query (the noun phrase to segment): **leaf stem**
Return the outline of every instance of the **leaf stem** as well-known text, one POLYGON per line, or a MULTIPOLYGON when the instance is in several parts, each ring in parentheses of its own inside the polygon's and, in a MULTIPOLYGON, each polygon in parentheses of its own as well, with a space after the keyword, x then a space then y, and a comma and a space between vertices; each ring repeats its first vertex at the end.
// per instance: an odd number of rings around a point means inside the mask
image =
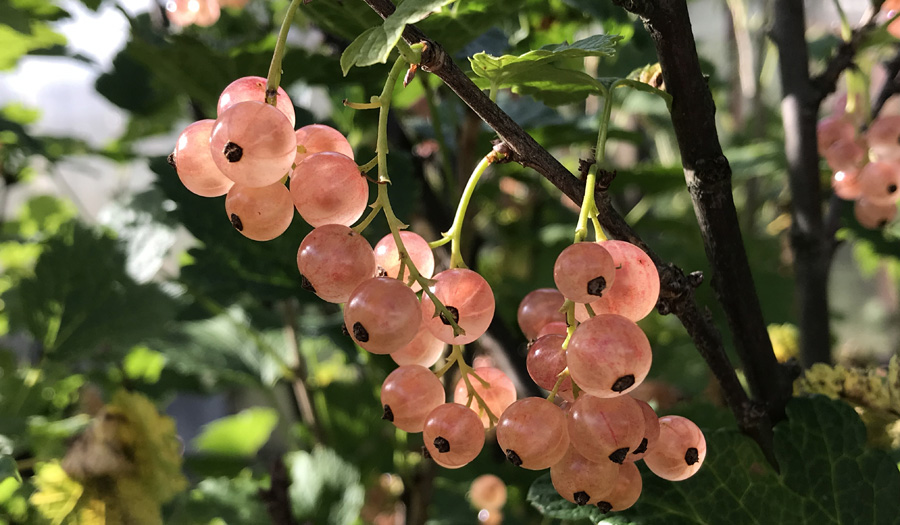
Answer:
POLYGON ((277 91, 281 80, 282 72, 282 62, 285 52, 286 40, 296 12, 303 0, 292 0, 285 15, 280 29, 272 59, 267 76, 266 91, 266 103, 275 106, 277 97, 277 91))

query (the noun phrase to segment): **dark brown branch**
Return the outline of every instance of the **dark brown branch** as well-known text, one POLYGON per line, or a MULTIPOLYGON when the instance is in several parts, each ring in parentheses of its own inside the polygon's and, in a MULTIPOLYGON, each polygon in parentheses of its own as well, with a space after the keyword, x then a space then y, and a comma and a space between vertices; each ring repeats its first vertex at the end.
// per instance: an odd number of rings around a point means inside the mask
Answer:
MULTIPOLYGON (((708 317, 702 313, 694 301, 692 288, 684 284, 684 273, 676 267, 662 262, 615 211, 604 192, 598 191, 596 200, 600 213, 600 220, 612 237, 627 240, 647 251, 657 265, 661 275, 661 297, 668 310, 678 315, 701 354, 706 360, 726 394, 725 399, 743 430, 756 439, 765 451, 771 452, 771 424, 765 412, 756 409, 741 386, 724 350, 719 333, 708 317)), ((422 69, 436 75, 488 124, 511 149, 514 160, 537 171, 576 203, 583 199, 584 185, 473 84, 443 50, 414 26, 408 26, 402 35, 409 44, 424 42, 428 45, 422 57, 422 69)), ((752 387, 766 405, 772 406, 780 414, 784 400, 784 386, 763 323, 760 334, 744 337, 751 329, 735 331, 740 347, 757 348, 771 356, 772 366, 760 374, 750 371, 747 375, 752 387), (761 336, 765 341, 765 347, 758 342, 761 336)), ((747 292, 758 307, 740 237, 726 227, 726 239, 714 248, 714 269, 730 264, 733 257, 718 257, 721 253, 734 249, 735 241, 740 248, 737 258, 743 257, 744 278, 738 280, 734 287, 725 287, 726 292, 735 289, 739 292, 729 303, 741 302, 747 292)), ((390 0, 365 0, 383 19, 393 13, 394 7, 390 0)), ((690 112, 682 114, 675 128, 682 129, 681 142, 701 139, 705 136, 689 137, 693 127, 683 125, 690 112)), ((653 2, 626 2, 630 6, 650 15, 658 11, 653 2)), ((695 80, 705 84, 699 68, 688 23, 689 48, 696 66, 690 71, 697 74, 695 80)), ((737 221, 730 192, 730 184, 726 184, 727 202, 731 204, 731 224, 737 229, 737 221)), ((714 110, 709 92, 705 91, 704 100, 708 99, 708 114, 701 117, 711 120, 714 110)), ((728 222, 728 217, 721 213, 710 215, 710 221, 728 222)), ((709 191, 700 183, 694 195, 704 195, 709 191)), ((732 319, 736 309, 741 320, 742 309, 726 308, 732 319)), ((679 103, 684 95, 680 91, 674 106, 679 107, 679 103)), ((715 200, 719 199, 717 192, 708 192, 715 200)), ((712 135, 717 148, 718 143, 713 126, 712 135)), ((671 80, 681 83, 676 73, 671 80)), ((681 23, 687 20, 685 7, 681 23)), ((689 155, 684 158, 695 160, 697 156, 689 155)), ((667 66, 677 68, 677 62, 667 66)), ((741 356, 752 355, 745 351, 741 356)))
POLYGON ((713 269, 712 284, 723 307, 754 398, 763 402, 774 420, 782 418, 784 405, 791 394, 789 382, 774 356, 748 262, 732 194, 730 165, 723 155, 716 128, 714 102, 700 67, 687 6, 685 0, 674 0, 663 2, 612 0, 617 4, 627 8, 636 4, 656 47, 667 92, 672 95, 672 121, 681 154, 685 175, 709 261, 713 269))
POLYGON ((870 120, 874 120, 879 114, 884 105, 890 97, 900 92, 900 46, 898 46, 894 56, 883 64, 886 74, 884 83, 872 105, 870 116, 870 120))
MULTIPOLYGON (((822 89, 816 87, 810 77, 808 68, 809 58, 805 35, 805 17, 803 0, 783 0, 775 3, 772 37, 778 47, 782 92, 781 110, 785 135, 785 148, 792 201, 791 242, 794 259, 794 273, 797 285, 797 298, 799 313, 801 362, 807 367, 817 362, 831 362, 830 322, 827 287, 831 254, 831 244, 825 235, 816 128, 818 111, 822 98, 822 89)), ((831 64, 849 63, 853 56, 851 48, 837 56, 846 57, 831 64)), ((834 70, 838 76, 843 69, 829 66, 825 73, 834 70)), ((837 79, 826 78, 832 89, 837 79)))
POLYGON ((289 494, 289 489, 291 482, 287 469, 281 457, 279 457, 273 462, 270 472, 270 489, 259 489, 259 495, 265 506, 273 525, 296 525, 292 515, 292 510, 291 500, 289 494))

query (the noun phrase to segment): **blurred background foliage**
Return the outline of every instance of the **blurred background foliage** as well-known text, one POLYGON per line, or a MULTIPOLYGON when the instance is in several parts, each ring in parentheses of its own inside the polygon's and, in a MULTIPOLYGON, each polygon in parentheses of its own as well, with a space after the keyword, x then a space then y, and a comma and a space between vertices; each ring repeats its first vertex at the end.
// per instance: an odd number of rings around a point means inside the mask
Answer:
MULTIPOLYGON (((0 302, 0 523, 263 524, 281 508, 295 524, 404 523, 410 510, 425 504, 430 524, 476 524, 478 512, 465 498, 471 479, 483 472, 497 473, 509 486, 504 523, 552 523, 525 499, 538 474, 511 467, 490 439, 479 459, 461 470, 442 470, 421 459, 421 439, 382 422, 377 390, 394 362, 360 350, 341 334, 341 310, 301 290, 294 255, 309 227, 298 219, 282 237, 262 244, 247 240, 229 226, 221 199, 202 199, 185 190, 164 160, 180 130, 193 120, 214 116, 218 94, 235 77, 266 74, 286 0, 251 0, 244 9, 225 8, 211 28, 171 26, 155 0, 5 0, 0 6, 0 302), (52 87, 75 68, 94 98, 52 87), (66 32, 84 40, 86 31, 105 59, 67 42, 66 32), (116 444, 125 442, 142 454, 125 460, 116 444), (82 483, 68 478, 65 472, 82 470, 82 483), (98 118, 98 107, 116 123, 98 118), (308 396, 311 412, 298 408, 308 396)), ((766 40, 763 1, 724 2, 691 1, 705 74, 717 102, 720 136, 734 171, 735 196, 760 298, 780 359, 797 354, 785 165, 773 49, 766 40), (755 44, 749 78, 738 70, 735 27, 755 44)), ((573 205, 535 173, 515 165, 492 166, 475 194, 464 236, 465 259, 491 283, 496 297, 495 345, 470 345, 470 357, 484 356, 520 375, 520 396, 532 389, 521 375, 526 343, 514 320, 519 301, 531 289, 551 286, 554 257, 569 243, 577 214, 573 205)), ((436 77, 424 74, 396 94, 389 133, 392 202, 399 217, 431 240, 447 229, 469 171, 490 148, 493 135, 436 77)), ((623 77, 656 61, 652 42, 639 21, 610 3, 587 0, 460 0, 419 25, 466 69, 473 53, 513 54, 603 33, 621 36, 615 56, 584 60, 585 71, 596 77, 623 77)), ((613 111, 610 153, 619 174, 611 189, 617 208, 659 254, 688 271, 710 272, 684 181, 664 100, 630 90, 613 111)), ((376 114, 343 107, 343 99, 364 100, 380 91, 387 67, 354 68, 342 77, 338 58, 347 44, 379 18, 359 0, 316 0, 300 9, 289 39, 282 83, 297 105, 297 125, 324 122, 347 134, 361 163, 374 155, 376 114)), ((878 233, 864 230, 847 216, 832 276, 835 362, 850 367, 885 367, 900 345, 900 224, 878 233)), ((654 348, 654 367, 642 394, 661 414, 675 412, 692 418, 711 435, 709 473, 733 468, 765 468, 756 448, 737 434, 709 372, 676 318, 653 313, 641 323, 654 348)), ((501 89, 498 104, 574 172, 595 142, 598 101, 594 98, 555 107, 501 89)), ((651 483, 644 501, 616 523, 697 523, 677 514, 678 500, 723 486, 700 476, 696 484, 651 483)), ((823 5, 812 10, 811 49, 817 68, 839 43, 833 12, 823 5)), ((857 62, 874 80, 890 46, 880 31, 857 62)), ((798 481, 769 473, 759 487, 796 497, 798 481)), ((697 292, 731 347, 712 289, 705 284, 697 292)), ((846 421, 854 415, 816 404, 821 421, 846 421)), ((377 220, 366 235, 373 244, 388 230, 377 220)), ((845 454, 872 454, 852 439, 845 454)), ((863 9, 865 2, 846 2, 847 10, 863 9)))

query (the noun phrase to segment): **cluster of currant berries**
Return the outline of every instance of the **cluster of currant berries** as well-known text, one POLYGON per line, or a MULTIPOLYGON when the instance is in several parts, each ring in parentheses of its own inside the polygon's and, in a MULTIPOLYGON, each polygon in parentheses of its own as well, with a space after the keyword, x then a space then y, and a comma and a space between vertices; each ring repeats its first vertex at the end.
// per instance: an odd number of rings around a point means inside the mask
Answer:
POLYGON ((166 16, 172 24, 183 27, 193 24, 203 27, 211 26, 220 18, 221 8, 227 8, 242 9, 250 0, 167 0, 165 4, 166 16))
POLYGON ((638 500, 643 484, 635 462, 643 458, 652 472, 667 480, 683 480, 697 472, 707 452, 704 436, 693 422, 678 416, 657 417, 650 405, 629 395, 647 376, 652 358, 649 341, 636 322, 654 310, 661 286, 655 265, 642 250, 627 242, 611 240, 596 243, 578 242, 561 251, 554 266, 555 289, 537 289, 526 295, 518 309, 518 324, 530 342, 526 368, 535 383, 562 398, 560 405, 533 398, 516 402, 501 416, 497 431, 498 442, 510 461, 525 468, 540 469, 549 467, 552 483, 562 497, 578 505, 595 504, 602 512, 626 510, 638 500), (575 303, 574 316, 577 325, 571 334, 564 313, 566 300, 575 303))
POLYGON ((430 243, 414 232, 399 229, 381 239, 374 248, 351 225, 358 221, 368 204, 368 182, 355 162, 347 138, 328 126, 313 125, 294 130, 294 109, 286 93, 279 88, 273 105, 267 103, 266 79, 246 76, 230 84, 219 98, 218 119, 197 121, 184 130, 170 159, 185 187, 199 195, 210 197, 226 194, 225 211, 235 229, 254 241, 274 239, 288 228, 295 210, 314 228, 301 242, 297 256, 302 286, 326 301, 344 305, 344 326, 356 344, 374 354, 389 354, 399 366, 385 378, 381 391, 382 416, 404 431, 422 434, 426 451, 441 467, 458 468, 471 462, 483 450, 486 429, 496 426, 496 440, 508 459, 519 467, 535 470, 550 469, 554 486, 563 497, 577 504, 594 504, 604 511, 628 509, 637 499, 643 485, 634 461, 644 459, 652 471, 669 480, 684 479, 698 470, 706 454, 705 438, 693 423, 677 416, 658 418, 650 406, 627 395, 646 378, 652 358, 648 339, 636 323, 655 307, 660 285, 655 266, 642 250, 624 241, 578 242, 561 251, 553 270, 557 289, 534 290, 524 298, 517 316, 521 328, 531 343, 526 365, 534 381, 552 395, 517 400, 514 384, 502 371, 491 366, 470 367, 462 359, 461 347, 484 335, 493 318, 496 300, 485 278, 467 268, 453 268, 434 274, 435 262, 430 243), (455 364, 461 375, 449 403, 440 377, 455 364), (447 364, 435 373, 430 370, 448 345, 454 345, 447 364))
POLYGON ((275 106, 266 103, 266 79, 259 77, 243 77, 231 83, 219 97, 216 120, 206 119, 192 123, 182 132, 169 159, 185 187, 195 194, 206 197, 226 195, 225 206, 227 216, 236 230, 250 239, 261 241, 274 239, 286 231, 292 221, 295 208, 308 223, 314 226, 330 224, 353 224, 367 207, 368 185, 354 161, 351 147, 342 133, 327 126, 315 124, 294 130, 295 117, 293 104, 283 89, 278 88, 275 106), (290 190, 284 183, 290 178, 290 190))
POLYGON ((820 120, 817 127, 818 149, 832 170, 832 186, 836 195, 842 199, 854 201, 854 213, 857 220, 862 226, 871 229, 881 228, 896 217, 900 191, 900 116, 887 116, 876 118, 863 134, 858 134, 857 127, 848 115, 833 115, 820 120))

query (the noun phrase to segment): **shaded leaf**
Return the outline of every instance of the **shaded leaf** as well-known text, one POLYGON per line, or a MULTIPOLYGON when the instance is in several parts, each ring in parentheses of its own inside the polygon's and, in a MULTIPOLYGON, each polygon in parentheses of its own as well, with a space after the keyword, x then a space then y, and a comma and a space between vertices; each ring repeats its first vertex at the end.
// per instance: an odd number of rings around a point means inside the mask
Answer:
POLYGON ((222 418, 212 422, 205 426, 201 434, 195 439, 194 444, 200 451, 223 455, 254 456, 268 440, 278 421, 278 414, 273 408, 253 407, 242 411, 235 415, 222 418))
POLYGON ((334 525, 349 525, 355 523, 364 502, 364 490, 360 480, 359 471, 351 464, 346 462, 333 451, 323 447, 317 447, 310 453, 302 451, 289 454, 285 457, 291 476, 290 496, 293 504, 295 516, 302 521, 310 519, 312 523, 334 525))

